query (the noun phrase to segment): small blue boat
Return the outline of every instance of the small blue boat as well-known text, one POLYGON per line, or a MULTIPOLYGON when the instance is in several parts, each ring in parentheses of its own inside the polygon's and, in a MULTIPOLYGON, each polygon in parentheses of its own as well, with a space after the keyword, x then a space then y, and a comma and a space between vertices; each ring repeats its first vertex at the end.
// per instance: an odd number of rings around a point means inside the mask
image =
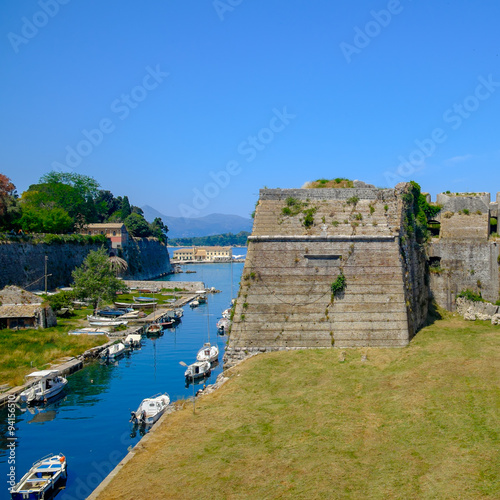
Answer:
POLYGON ((67 477, 67 464, 65 456, 61 454, 53 454, 45 457, 34 463, 32 467, 10 491, 12 500, 23 500, 27 499, 32 500, 46 499, 53 498, 65 484, 67 477))

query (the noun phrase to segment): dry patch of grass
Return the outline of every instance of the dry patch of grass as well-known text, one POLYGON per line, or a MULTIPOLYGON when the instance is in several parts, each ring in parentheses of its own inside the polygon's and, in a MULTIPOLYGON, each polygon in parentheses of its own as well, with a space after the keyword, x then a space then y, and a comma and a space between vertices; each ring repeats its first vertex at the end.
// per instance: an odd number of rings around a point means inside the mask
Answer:
POLYGON ((71 319, 58 319, 58 326, 52 328, 36 330, 34 329, 18 330, 0 329, 0 383, 13 386, 23 384, 25 375, 37 369, 44 369, 61 358, 69 356, 78 356, 88 349, 107 342, 108 338, 104 336, 76 336, 68 335, 68 331, 79 325, 90 311, 86 310, 77 311, 71 319))
POLYGON ((171 498, 224 499, 257 498, 371 498, 375 499, 496 498, 500 497, 499 467, 500 391, 500 328, 484 323, 469 323, 453 318, 448 318, 423 329, 406 349, 346 349, 346 361, 339 362, 339 350, 317 350, 275 353, 255 357, 230 371, 231 380, 215 393, 199 399, 195 416, 190 406, 168 417, 145 445, 139 444, 136 455, 120 472, 99 499, 171 498), (367 355, 367 362, 360 360, 363 353, 367 355))

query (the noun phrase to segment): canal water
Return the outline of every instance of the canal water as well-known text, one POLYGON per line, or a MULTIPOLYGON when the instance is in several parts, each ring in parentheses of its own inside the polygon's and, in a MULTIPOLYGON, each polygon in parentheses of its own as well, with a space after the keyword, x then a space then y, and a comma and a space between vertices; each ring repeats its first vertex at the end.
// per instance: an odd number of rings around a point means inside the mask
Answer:
MULTIPOLYGON (((84 499, 90 494, 142 436, 132 430, 129 422, 130 412, 136 410, 142 399, 164 392, 168 393, 172 401, 189 398, 193 395, 193 385, 186 386, 182 361, 189 364, 195 361, 196 353, 208 339, 219 346, 221 364, 213 370, 210 377, 194 387, 196 392, 204 383, 211 384, 222 371, 222 357, 227 337, 217 335, 216 323, 237 293, 244 263, 220 263, 182 266, 197 273, 182 273, 165 277, 164 281, 203 281, 207 287, 214 287, 222 292, 208 295, 208 303, 193 309, 185 305, 183 319, 175 329, 166 329, 164 335, 156 339, 143 338, 142 348, 111 364, 106 365, 95 362, 69 377, 65 394, 61 399, 42 408, 15 408, 15 441, 9 440, 7 407, 0 409, 0 471, 3 481, 0 490, 0 499, 10 498, 8 491, 9 470, 12 464, 15 468, 15 480, 19 480, 35 461, 50 453, 64 453, 68 462, 68 478, 65 490, 59 493, 56 500, 84 499), (9 446, 13 441, 16 446, 12 451, 9 446)), ((246 255, 246 249, 237 248, 234 253, 246 255)))

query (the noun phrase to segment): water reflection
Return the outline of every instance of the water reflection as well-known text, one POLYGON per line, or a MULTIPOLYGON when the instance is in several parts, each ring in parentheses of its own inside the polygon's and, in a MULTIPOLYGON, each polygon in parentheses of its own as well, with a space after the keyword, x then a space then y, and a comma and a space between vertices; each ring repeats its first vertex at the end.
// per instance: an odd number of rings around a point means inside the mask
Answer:
MULTIPOLYGON (((59 494, 57 499, 85 498, 138 441, 148 429, 131 429, 129 420, 131 411, 137 409, 137 403, 155 393, 168 393, 173 401, 189 398, 205 385, 214 383, 222 368, 221 364, 213 367, 209 378, 186 384, 183 367, 179 365, 180 359, 191 364, 196 358, 196 354, 207 339, 207 323, 212 332, 223 310, 229 307, 231 296, 231 267, 233 271, 235 292, 241 275, 243 264, 196 264, 197 274, 182 274, 168 277, 167 281, 202 280, 209 286, 213 286, 223 292, 208 295, 209 304, 202 304, 196 309, 185 307, 182 322, 177 323, 173 328, 164 330, 164 335, 156 339, 143 338, 141 349, 131 351, 129 355, 111 364, 102 364, 97 361, 69 376, 65 395, 59 400, 50 402, 45 406, 28 409, 16 408, 15 417, 16 451, 16 480, 20 479, 35 461, 50 453, 63 452, 68 460, 68 480, 65 491, 59 494)), ((9 469, 8 458, 8 438, 7 407, 0 408, 0 472, 5 478, 9 469)), ((225 343, 225 338, 214 334, 210 337, 212 344, 216 343, 222 357, 225 343)), ((0 489, 0 499, 10 497, 5 487, 0 489)))

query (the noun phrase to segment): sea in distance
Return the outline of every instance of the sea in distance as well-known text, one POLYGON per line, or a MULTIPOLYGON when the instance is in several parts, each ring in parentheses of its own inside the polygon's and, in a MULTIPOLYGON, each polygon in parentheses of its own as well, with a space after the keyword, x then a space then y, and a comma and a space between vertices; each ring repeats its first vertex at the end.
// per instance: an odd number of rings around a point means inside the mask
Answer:
MULTIPOLYGON (((190 398, 204 383, 211 384, 222 371, 222 358, 227 337, 217 335, 216 324, 223 310, 230 306, 231 299, 236 297, 243 268, 243 262, 183 265, 182 270, 192 270, 196 273, 181 273, 164 277, 165 287, 174 287, 178 281, 203 281, 207 287, 214 287, 222 293, 208 294, 208 303, 193 309, 184 305, 184 316, 176 328, 165 330, 163 335, 157 339, 143 338, 142 347, 114 363, 104 364, 96 361, 68 377, 68 385, 62 398, 43 407, 15 407, 15 441, 9 440, 7 420, 9 416, 7 407, 0 408, 0 473, 3 479, 0 491, 0 499, 10 498, 8 480, 10 467, 15 466, 15 480, 19 480, 35 461, 51 453, 64 453, 68 464, 68 478, 65 489, 56 496, 57 500, 84 499, 96 488, 113 468, 142 437, 140 432, 134 431, 129 422, 130 412, 136 410, 143 398, 167 392, 172 401, 190 398), (198 384, 187 386, 184 375, 185 368, 178 362, 193 363, 197 352, 210 337, 210 342, 219 345, 219 364, 212 372, 211 376, 198 384), (13 441, 16 445, 12 450, 8 447, 13 441)), ((234 248, 233 255, 246 255, 246 248, 234 248)))

